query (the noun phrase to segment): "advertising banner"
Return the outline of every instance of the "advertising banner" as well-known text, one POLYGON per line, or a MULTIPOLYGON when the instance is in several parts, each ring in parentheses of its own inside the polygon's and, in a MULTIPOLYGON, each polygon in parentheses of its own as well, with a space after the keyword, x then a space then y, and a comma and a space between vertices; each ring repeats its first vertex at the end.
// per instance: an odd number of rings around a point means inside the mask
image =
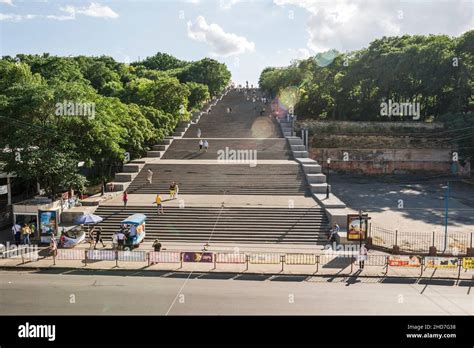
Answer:
POLYGON ((464 257, 462 260, 462 267, 465 269, 470 269, 474 268, 474 257, 464 257))
POLYGON ((394 255, 390 255, 388 261, 389 266, 396 267, 420 267, 421 265, 421 257, 417 256, 394 255))
POLYGON ((362 215, 362 219, 356 214, 347 214, 347 239, 352 241, 367 240, 368 224, 368 214, 362 215))
POLYGON ((207 252, 182 252, 183 262, 201 262, 208 263, 213 262, 213 253, 207 252))
POLYGON ((459 263, 459 259, 458 258, 448 257, 425 257, 425 264, 426 268, 457 268, 459 263))
POLYGON ((39 221, 39 226, 41 242, 44 243, 49 243, 51 239, 51 234, 57 235, 57 211, 38 211, 39 221))

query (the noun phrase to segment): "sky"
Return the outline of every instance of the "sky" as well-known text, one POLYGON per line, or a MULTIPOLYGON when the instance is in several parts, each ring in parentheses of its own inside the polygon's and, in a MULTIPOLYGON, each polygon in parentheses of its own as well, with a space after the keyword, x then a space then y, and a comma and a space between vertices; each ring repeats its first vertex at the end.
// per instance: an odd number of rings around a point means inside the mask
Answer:
POLYGON ((127 63, 153 55, 157 52, 165 52, 187 61, 211 57, 227 64, 232 73, 232 80, 238 84, 256 84, 261 71, 268 66, 286 66, 293 60, 307 58, 319 52, 335 49, 344 52, 367 47, 370 42, 383 36, 410 34, 446 34, 454 37, 474 28, 474 5, 472 0, 294 0, 97 0, 90 1, 66 0, 0 0, 0 55, 31 54, 48 53, 61 56, 78 55, 109 55, 119 61, 127 63))

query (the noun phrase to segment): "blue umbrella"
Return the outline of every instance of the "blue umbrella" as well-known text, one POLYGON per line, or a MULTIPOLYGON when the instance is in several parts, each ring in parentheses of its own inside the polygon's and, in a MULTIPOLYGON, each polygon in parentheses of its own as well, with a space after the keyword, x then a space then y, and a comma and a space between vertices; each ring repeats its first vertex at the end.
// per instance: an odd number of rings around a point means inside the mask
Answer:
POLYGON ((83 214, 85 215, 78 216, 78 217, 74 219, 74 223, 77 224, 85 224, 83 225, 95 224, 99 223, 103 221, 103 218, 99 216, 92 214, 83 214))

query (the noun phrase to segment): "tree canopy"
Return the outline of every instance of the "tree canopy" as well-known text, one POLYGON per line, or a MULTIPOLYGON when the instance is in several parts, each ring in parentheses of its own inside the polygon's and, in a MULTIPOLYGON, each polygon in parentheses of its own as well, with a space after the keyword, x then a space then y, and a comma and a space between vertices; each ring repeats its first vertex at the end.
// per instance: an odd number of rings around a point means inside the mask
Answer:
POLYGON ((294 107, 299 117, 339 120, 389 120, 379 113, 381 103, 388 100, 399 102, 412 102, 420 104, 421 120, 434 120, 447 113, 464 113, 473 111, 474 103, 472 96, 474 60, 474 31, 469 31, 456 39, 443 35, 386 37, 373 41, 368 48, 348 53, 341 53, 334 51, 324 52, 305 60, 297 61, 285 68, 265 68, 260 75, 259 84, 262 89, 275 96, 283 94, 288 87, 296 87, 299 91, 299 99, 294 107))
POLYGON ((225 65, 211 59, 194 62, 185 62, 165 53, 159 53, 140 62, 135 62, 130 65, 118 62, 108 56, 94 57, 80 56, 61 57, 45 55, 28 55, 20 54, 14 57, 6 56, 0 59, 0 146, 0 170, 15 173, 20 177, 33 183, 39 182, 52 197, 61 189, 75 188, 82 191, 87 182, 96 183, 108 180, 122 165, 128 152, 131 159, 140 157, 157 141, 172 133, 178 122, 189 118, 190 113, 201 107, 211 97, 210 90, 215 94, 223 90, 229 83, 230 73, 225 65))

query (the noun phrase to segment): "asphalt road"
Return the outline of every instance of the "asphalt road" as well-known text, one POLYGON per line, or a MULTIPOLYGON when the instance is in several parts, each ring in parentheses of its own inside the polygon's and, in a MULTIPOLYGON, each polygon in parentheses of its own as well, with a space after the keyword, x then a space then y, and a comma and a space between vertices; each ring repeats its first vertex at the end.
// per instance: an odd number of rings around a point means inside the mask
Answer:
POLYGON ((474 298, 471 290, 472 282, 465 282, 460 287, 448 282, 443 285, 409 284, 393 279, 388 283, 382 283, 377 279, 345 280, 341 278, 312 278, 304 280, 298 277, 286 278, 272 278, 247 275, 232 279, 236 275, 205 275, 174 273, 158 276, 144 276, 143 273, 122 275, 110 274, 94 275, 78 272, 57 274, 29 272, 0 271, 0 314, 152 314, 156 315, 229 314, 241 315, 246 314, 286 314, 308 315, 331 314, 391 314, 474 315, 474 298))

